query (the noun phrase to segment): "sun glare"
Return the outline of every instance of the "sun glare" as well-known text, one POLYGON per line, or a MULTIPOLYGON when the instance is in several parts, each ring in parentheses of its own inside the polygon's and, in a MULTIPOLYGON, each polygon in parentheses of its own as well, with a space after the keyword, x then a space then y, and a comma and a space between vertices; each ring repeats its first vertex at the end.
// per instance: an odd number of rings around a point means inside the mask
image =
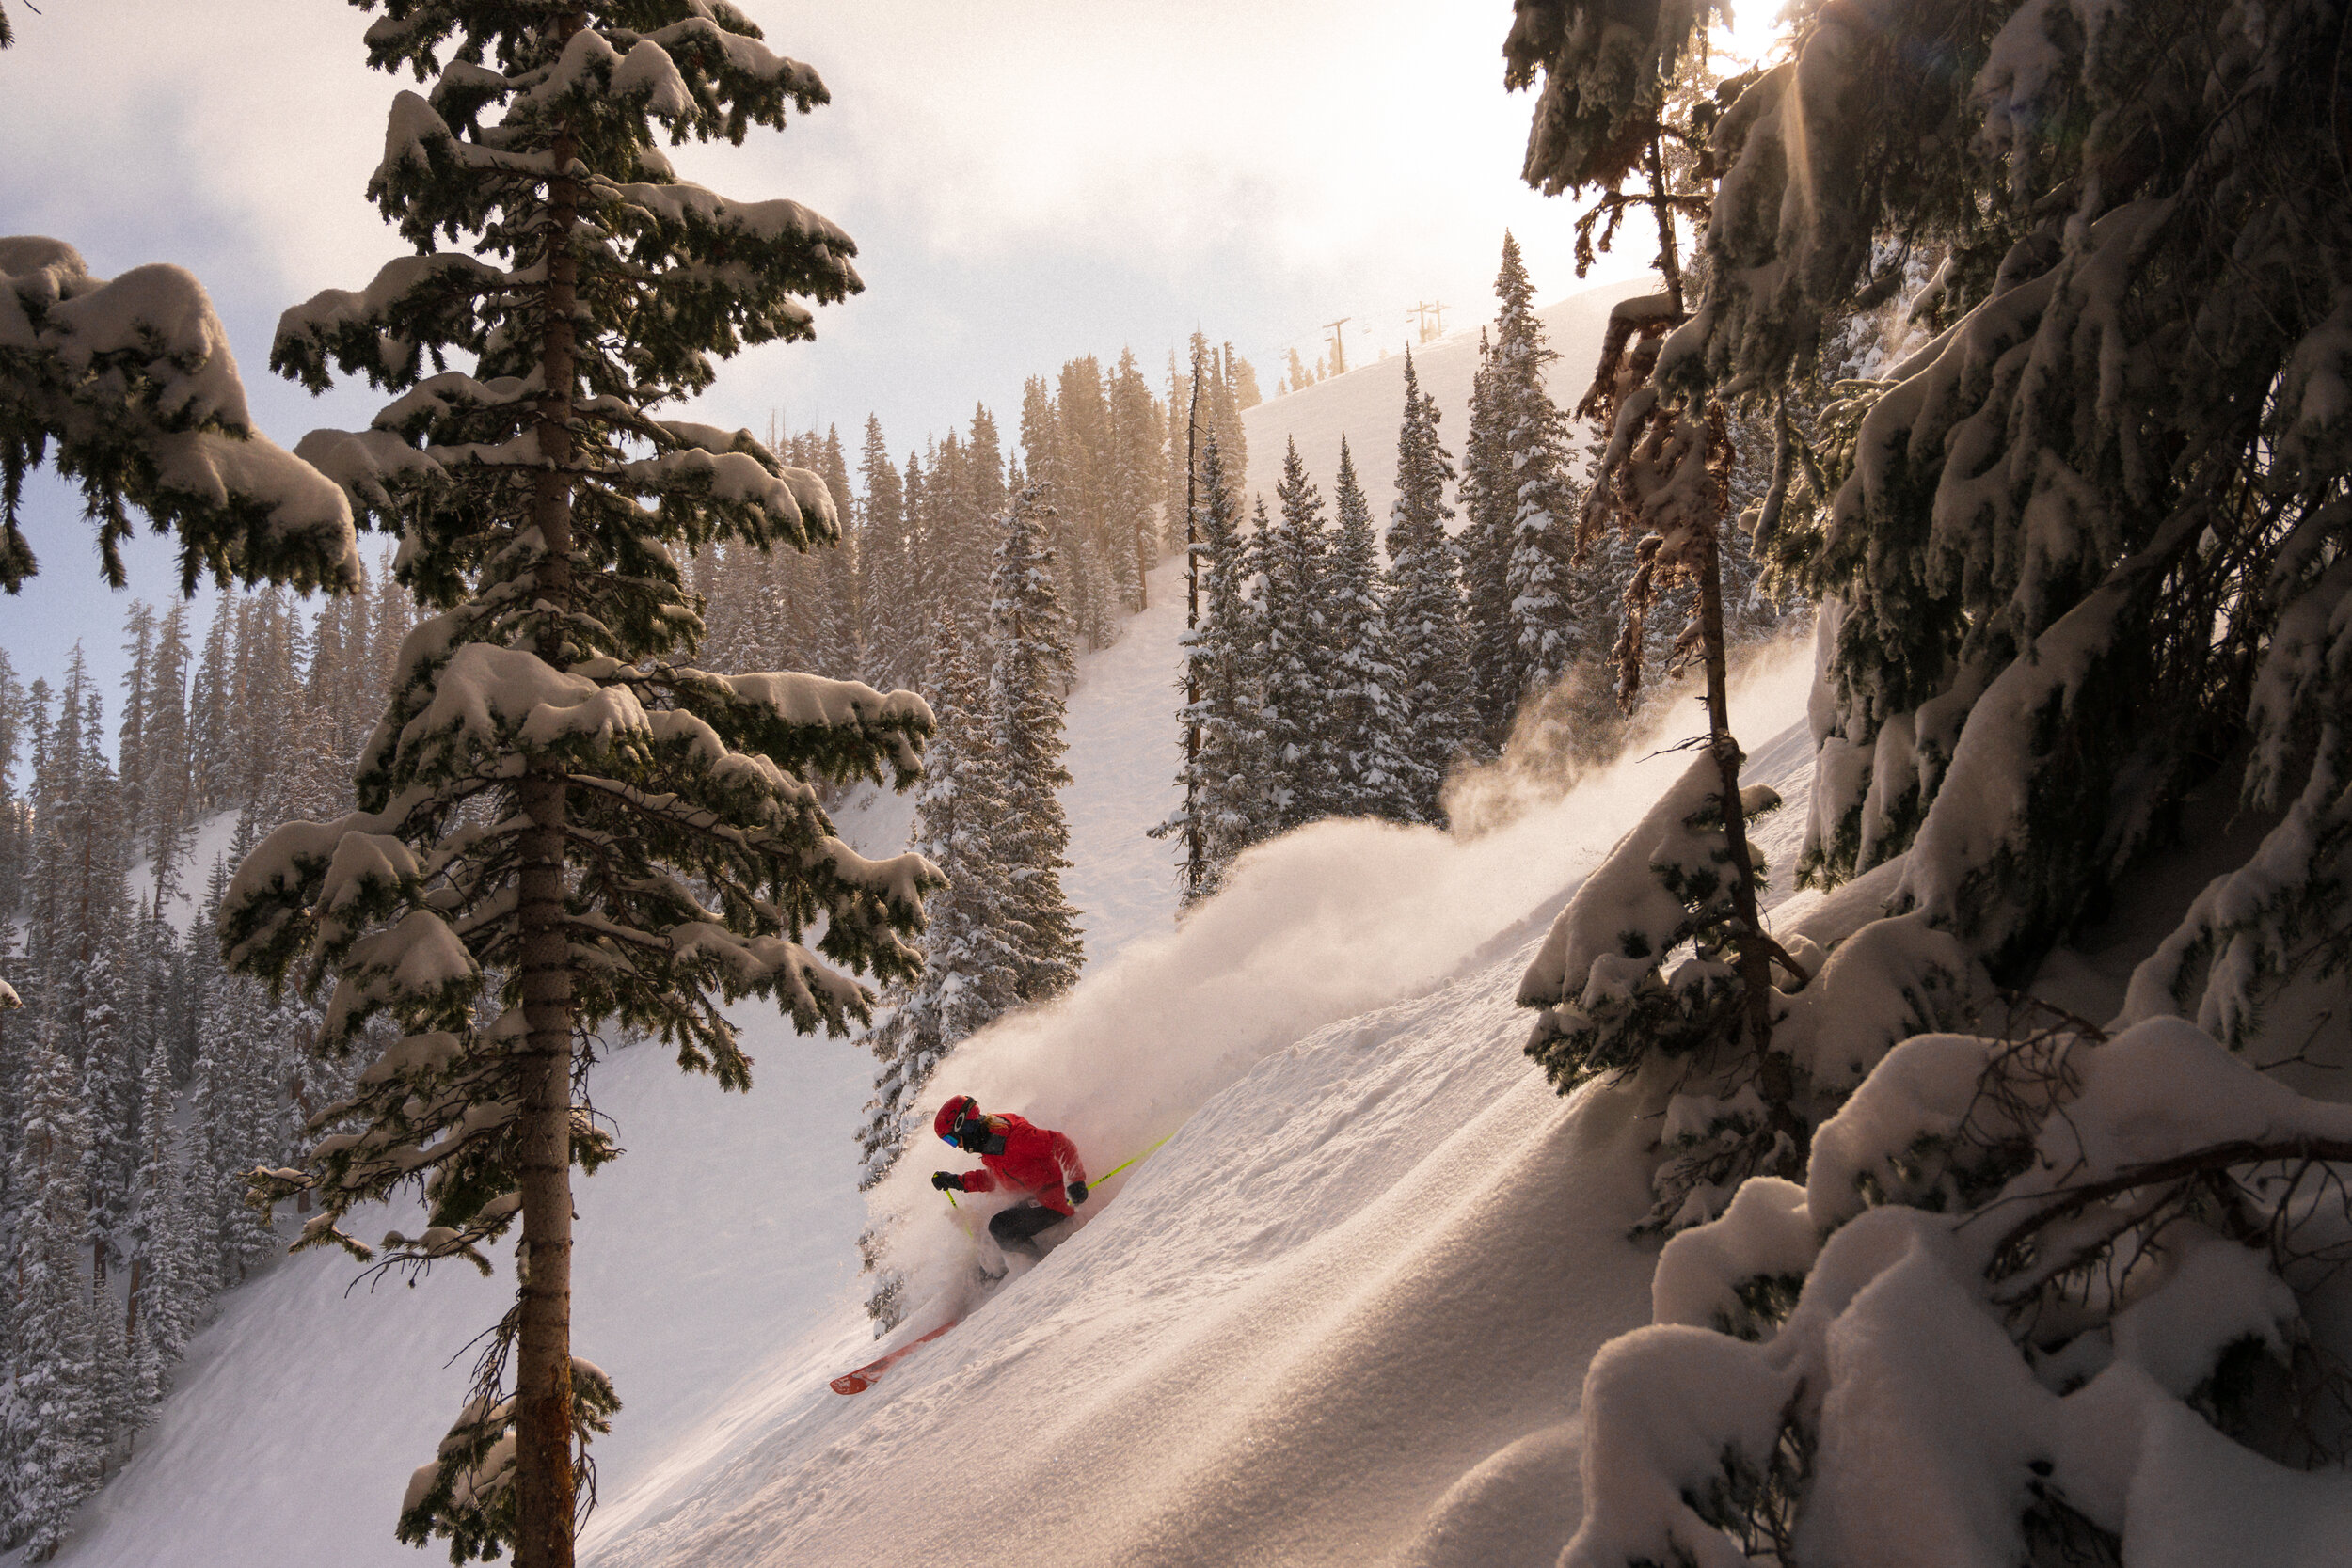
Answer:
POLYGON ((1734 7, 1734 23, 1728 26, 1719 24, 1711 31, 1711 48, 1722 55, 1726 66, 1736 61, 1740 67, 1759 63, 1776 47, 1788 30, 1783 18, 1784 7, 1776 0, 1740 0, 1734 7))

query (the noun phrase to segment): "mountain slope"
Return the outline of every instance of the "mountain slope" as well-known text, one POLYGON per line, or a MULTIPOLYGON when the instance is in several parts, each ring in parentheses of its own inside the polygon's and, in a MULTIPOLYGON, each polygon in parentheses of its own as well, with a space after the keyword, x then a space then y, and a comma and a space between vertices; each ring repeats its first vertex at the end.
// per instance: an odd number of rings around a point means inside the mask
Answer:
MULTIPOLYGON (((1518 1049, 1527 1025, 1511 994, 1548 914, 1679 764, 1630 758, 1479 839, 1360 823, 1325 823, 1246 856, 1228 891, 1170 934, 1143 940, 1092 972, 1062 1007, 987 1030, 951 1057, 936 1085, 1067 1128, 1099 1167, 1179 1127, 1167 1146, 1089 1207, 1095 1220, 863 1396, 840 1399, 822 1381, 868 1351, 749 1388, 679 1460, 599 1511, 583 1559, 609 1567, 989 1561, 1008 1540, 1037 1560, 1072 1563, 1549 1562, 1575 1521, 1573 1418, 1585 1363, 1602 1338, 1647 1320, 1650 1258, 1623 1239, 1645 1207, 1650 1123, 1632 1121, 1623 1096, 1555 1097, 1518 1049)), ((952 1211, 926 1185, 922 1149, 879 1192, 917 1305, 898 1343, 971 1306, 976 1203, 952 1211)), ((1783 736, 1756 751, 1756 774, 1779 783, 1803 811, 1804 659, 1784 656, 1741 703, 1747 733, 1783 736)))
MULTIPOLYGON (((1396 441, 1403 410, 1404 355, 1395 355, 1264 403, 1243 413, 1248 460, 1246 488, 1272 497, 1287 439, 1295 439, 1311 475, 1330 501, 1342 436, 1347 438, 1375 526, 1384 530, 1395 494, 1396 441)), ((1646 291, 1652 284, 1638 280, 1599 286, 1574 293, 1538 310, 1549 347, 1558 355, 1547 371, 1546 387, 1561 407, 1573 408, 1591 382, 1611 308, 1619 300, 1646 291)), ((1474 326, 1411 350, 1415 374, 1422 390, 1437 400, 1441 412, 1440 441, 1458 462, 1465 435, 1472 379, 1478 365, 1479 328, 1474 326)))

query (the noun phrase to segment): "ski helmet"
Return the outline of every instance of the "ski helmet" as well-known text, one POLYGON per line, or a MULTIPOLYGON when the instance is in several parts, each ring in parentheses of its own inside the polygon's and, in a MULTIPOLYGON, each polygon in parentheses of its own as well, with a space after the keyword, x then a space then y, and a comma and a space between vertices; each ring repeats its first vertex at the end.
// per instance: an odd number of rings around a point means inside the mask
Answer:
POLYGON ((934 1129, 937 1135, 951 1144, 956 1144, 956 1130, 958 1123, 968 1116, 976 1116, 978 1110, 977 1101, 969 1096, 952 1097, 942 1106, 934 1119, 934 1129))

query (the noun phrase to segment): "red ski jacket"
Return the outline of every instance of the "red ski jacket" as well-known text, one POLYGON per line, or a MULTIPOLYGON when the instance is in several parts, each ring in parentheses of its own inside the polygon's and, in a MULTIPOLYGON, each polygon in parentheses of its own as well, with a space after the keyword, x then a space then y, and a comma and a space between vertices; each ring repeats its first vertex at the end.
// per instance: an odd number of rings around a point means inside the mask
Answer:
POLYGON ((988 1192, 1002 1186, 1035 1196, 1043 1206, 1064 1214, 1075 1212, 1065 1190, 1067 1183, 1085 1181, 1085 1169, 1073 1142, 1063 1133, 1039 1127, 1015 1115, 998 1114, 990 1116, 993 1130, 1002 1132, 1004 1152, 982 1154, 983 1169, 961 1173, 960 1179, 963 1192, 988 1192))

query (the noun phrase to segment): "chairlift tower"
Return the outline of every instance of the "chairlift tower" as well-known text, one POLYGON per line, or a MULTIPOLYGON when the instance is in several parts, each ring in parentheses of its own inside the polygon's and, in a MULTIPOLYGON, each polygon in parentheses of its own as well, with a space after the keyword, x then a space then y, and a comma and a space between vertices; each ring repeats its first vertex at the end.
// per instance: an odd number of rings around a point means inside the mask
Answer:
POLYGON ((1340 329, 1352 318, 1341 318, 1335 322, 1325 325, 1325 330, 1330 333, 1331 356, 1330 374, 1334 375, 1344 374, 1347 369, 1340 329))

